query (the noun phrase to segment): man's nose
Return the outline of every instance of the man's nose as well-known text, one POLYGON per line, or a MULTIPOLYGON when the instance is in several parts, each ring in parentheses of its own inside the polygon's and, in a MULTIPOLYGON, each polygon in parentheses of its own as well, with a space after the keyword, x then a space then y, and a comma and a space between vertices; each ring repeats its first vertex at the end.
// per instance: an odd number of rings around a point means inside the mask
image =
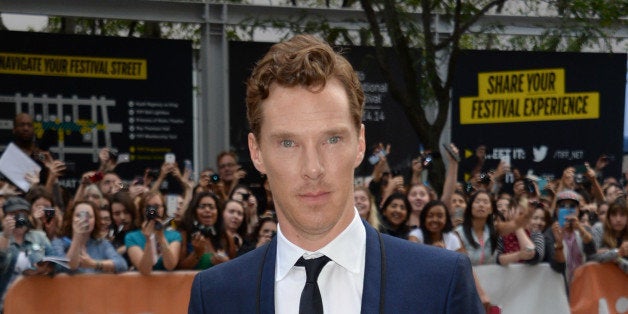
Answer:
POLYGON ((324 168, 323 161, 320 150, 316 147, 309 148, 304 148, 304 163, 303 167, 304 177, 315 180, 320 178, 324 173, 325 169, 324 168))

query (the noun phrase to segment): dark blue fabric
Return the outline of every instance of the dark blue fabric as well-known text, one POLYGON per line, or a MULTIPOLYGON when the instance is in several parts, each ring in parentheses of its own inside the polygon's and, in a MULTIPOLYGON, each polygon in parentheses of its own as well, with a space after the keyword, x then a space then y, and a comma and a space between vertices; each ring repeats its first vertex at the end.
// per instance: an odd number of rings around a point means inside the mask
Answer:
MULTIPOLYGON (((405 240, 382 235, 385 258, 385 284, 381 281, 382 263, 380 246, 377 231, 364 222, 367 232, 365 271, 361 313, 483 313, 484 311, 476 290, 469 259, 464 255, 436 247, 413 243, 405 240), (383 308, 380 312, 380 298, 382 287, 384 292, 383 308)), ((270 243, 229 262, 215 266, 196 275, 192 287, 188 313, 192 314, 209 313, 274 313, 274 282, 277 242, 275 238, 270 243)))

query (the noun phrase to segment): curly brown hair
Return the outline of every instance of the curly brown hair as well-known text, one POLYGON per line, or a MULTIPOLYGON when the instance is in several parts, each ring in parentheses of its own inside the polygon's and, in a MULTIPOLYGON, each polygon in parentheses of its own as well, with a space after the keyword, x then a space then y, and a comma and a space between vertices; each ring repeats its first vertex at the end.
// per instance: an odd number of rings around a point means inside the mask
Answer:
POLYGON ((350 111, 356 130, 360 131, 364 101, 364 93, 358 78, 350 63, 341 55, 333 50, 327 43, 311 35, 297 35, 289 40, 273 45, 267 53, 256 65, 247 83, 246 103, 247 107, 247 116, 251 131, 258 140, 263 120, 261 104, 268 97, 271 85, 276 84, 286 87, 302 86, 313 92, 321 91, 329 80, 334 79, 338 80, 344 88, 347 94, 350 106, 350 111))

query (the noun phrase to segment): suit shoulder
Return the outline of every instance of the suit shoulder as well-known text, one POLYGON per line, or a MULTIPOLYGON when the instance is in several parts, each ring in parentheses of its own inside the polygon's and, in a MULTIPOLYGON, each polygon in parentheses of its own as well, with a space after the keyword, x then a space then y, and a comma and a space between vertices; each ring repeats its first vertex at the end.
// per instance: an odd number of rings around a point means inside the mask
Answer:
POLYGON ((416 243, 401 239, 384 235, 382 236, 386 253, 388 259, 394 261, 398 260, 408 262, 413 262, 421 264, 430 263, 428 264, 445 263, 449 265, 455 264, 457 260, 465 256, 460 253, 433 246, 416 243))

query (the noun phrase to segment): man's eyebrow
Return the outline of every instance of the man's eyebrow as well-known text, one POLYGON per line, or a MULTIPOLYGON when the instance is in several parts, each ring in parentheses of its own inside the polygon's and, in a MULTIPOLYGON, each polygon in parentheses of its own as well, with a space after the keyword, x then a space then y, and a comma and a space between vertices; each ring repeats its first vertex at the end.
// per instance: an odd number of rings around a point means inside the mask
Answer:
POLYGON ((270 138, 274 140, 285 139, 294 138, 296 135, 294 133, 286 131, 277 131, 279 132, 271 133, 269 136, 270 138))

